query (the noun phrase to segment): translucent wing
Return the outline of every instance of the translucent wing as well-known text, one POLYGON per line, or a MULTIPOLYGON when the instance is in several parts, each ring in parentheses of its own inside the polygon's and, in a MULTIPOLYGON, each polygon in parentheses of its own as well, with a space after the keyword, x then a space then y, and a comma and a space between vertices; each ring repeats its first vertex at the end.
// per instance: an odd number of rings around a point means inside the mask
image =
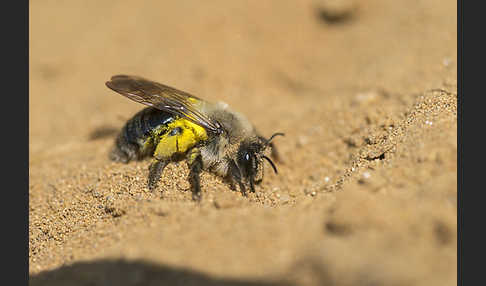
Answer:
POLYGON ((137 102, 186 118, 210 131, 217 133, 221 133, 221 127, 219 123, 212 120, 200 111, 205 103, 202 99, 185 92, 176 89, 165 85, 136 76, 120 75, 115 75, 106 84, 107 87, 137 102))

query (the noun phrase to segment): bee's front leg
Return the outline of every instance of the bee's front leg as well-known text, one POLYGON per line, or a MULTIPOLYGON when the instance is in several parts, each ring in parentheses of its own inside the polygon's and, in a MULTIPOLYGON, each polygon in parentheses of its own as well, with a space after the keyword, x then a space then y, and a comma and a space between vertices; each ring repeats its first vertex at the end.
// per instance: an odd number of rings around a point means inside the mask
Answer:
POLYGON ((163 160, 154 159, 149 168, 148 187, 151 190, 155 189, 157 186, 161 176, 163 169, 167 166, 168 162, 169 161, 163 160))
POLYGON ((231 160, 228 162, 229 166, 230 176, 231 180, 236 181, 238 184, 241 192, 243 196, 247 196, 246 189, 242 181, 242 177, 241 172, 234 160, 231 160))
POLYGON ((188 166, 190 171, 189 176, 189 180, 191 185, 192 195, 192 199, 195 201, 200 201, 201 199, 200 178, 200 174, 202 170, 203 165, 202 161, 202 157, 199 148, 192 148, 187 154, 187 158, 188 166))

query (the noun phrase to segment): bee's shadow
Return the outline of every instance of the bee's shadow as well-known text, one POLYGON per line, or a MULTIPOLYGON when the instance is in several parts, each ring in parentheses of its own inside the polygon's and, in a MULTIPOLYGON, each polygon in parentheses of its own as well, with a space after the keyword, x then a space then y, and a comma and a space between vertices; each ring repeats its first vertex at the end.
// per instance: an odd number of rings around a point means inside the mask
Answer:
POLYGON ((99 260, 87 262, 79 262, 71 265, 63 266, 57 269, 40 273, 29 277, 29 285, 35 286, 44 285, 69 285, 73 286, 90 285, 94 286, 99 285, 181 285, 220 286, 224 285, 243 286, 255 286, 260 285, 264 286, 291 285, 289 284, 275 281, 275 282, 252 281, 239 279, 233 279, 215 278, 205 274, 192 270, 182 269, 150 263, 145 261, 107 260, 99 260))
POLYGON ((109 137, 113 137, 119 132, 120 128, 104 125, 106 126, 101 126, 94 129, 89 133, 88 138, 90 141, 102 139, 109 137))

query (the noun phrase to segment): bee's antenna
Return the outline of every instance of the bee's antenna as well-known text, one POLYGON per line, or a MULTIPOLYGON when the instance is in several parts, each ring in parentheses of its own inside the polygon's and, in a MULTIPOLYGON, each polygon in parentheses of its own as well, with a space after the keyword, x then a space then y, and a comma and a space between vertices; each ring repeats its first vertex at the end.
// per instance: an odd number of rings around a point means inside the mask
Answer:
POLYGON ((274 137, 279 136, 286 136, 284 135, 286 134, 282 133, 276 132, 278 133, 275 133, 266 141, 265 146, 266 147, 270 144, 274 137))
POLYGON ((274 164, 271 159, 264 155, 261 156, 268 161, 271 165, 275 173, 278 174, 276 166, 274 164))

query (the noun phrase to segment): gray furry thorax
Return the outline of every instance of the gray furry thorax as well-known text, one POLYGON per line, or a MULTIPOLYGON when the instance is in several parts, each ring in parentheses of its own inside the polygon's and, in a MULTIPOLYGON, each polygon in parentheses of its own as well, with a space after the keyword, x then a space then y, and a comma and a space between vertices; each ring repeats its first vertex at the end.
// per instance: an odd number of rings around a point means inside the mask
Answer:
POLYGON ((251 137, 256 137, 256 133, 252 125, 244 116, 225 107, 212 110, 209 113, 210 117, 221 124, 224 130, 223 134, 208 137, 209 142, 200 148, 203 164, 203 169, 214 172, 220 176, 224 177, 227 175, 229 166, 228 164, 230 159, 236 159, 238 149, 242 140, 251 137))

